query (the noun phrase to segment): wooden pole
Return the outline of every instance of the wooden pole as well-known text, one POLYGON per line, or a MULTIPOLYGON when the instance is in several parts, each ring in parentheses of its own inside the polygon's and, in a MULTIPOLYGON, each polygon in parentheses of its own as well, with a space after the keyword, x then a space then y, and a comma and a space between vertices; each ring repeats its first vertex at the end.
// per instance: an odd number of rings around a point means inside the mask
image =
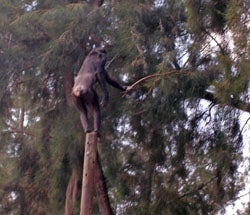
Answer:
POLYGON ((81 204, 80 211, 80 215, 91 215, 92 213, 93 200, 94 188, 95 181, 94 180, 96 164, 97 146, 97 134, 96 132, 86 133, 84 160, 83 170, 82 185, 81 204))

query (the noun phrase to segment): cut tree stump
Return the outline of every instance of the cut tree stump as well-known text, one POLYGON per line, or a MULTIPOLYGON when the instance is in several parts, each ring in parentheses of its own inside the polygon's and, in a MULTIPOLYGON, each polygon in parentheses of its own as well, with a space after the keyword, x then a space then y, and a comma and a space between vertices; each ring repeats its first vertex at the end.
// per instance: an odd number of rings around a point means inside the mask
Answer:
POLYGON ((86 133, 84 160, 83 170, 82 185, 81 202, 80 211, 80 215, 92 215, 93 199, 95 180, 96 163, 97 161, 96 157, 97 153, 97 132, 86 133))

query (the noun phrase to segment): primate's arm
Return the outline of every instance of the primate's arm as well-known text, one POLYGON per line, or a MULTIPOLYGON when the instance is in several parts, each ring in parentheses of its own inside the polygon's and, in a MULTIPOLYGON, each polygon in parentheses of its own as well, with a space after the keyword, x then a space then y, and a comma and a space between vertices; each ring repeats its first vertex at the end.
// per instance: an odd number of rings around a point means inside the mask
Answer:
POLYGON ((103 95, 102 101, 101 102, 101 106, 103 107, 107 106, 107 105, 109 98, 109 94, 107 88, 105 77, 105 73, 104 72, 101 72, 97 73, 97 79, 99 84, 100 84, 103 95))
POLYGON ((125 91, 126 89, 126 87, 121 86, 119 83, 112 79, 111 79, 106 70, 105 69, 104 75, 105 73, 105 78, 108 83, 109 84, 114 87, 122 91, 125 91))

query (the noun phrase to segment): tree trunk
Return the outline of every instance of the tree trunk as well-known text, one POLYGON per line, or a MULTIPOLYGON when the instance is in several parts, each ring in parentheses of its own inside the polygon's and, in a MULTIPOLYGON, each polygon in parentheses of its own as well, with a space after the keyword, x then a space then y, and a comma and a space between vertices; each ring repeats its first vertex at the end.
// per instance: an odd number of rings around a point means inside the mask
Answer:
POLYGON ((104 175, 103 173, 101 164, 100 159, 98 153, 97 154, 97 158, 95 174, 95 186, 97 197, 99 209, 99 214, 102 215, 109 215, 113 214, 110 204, 108 196, 108 192, 104 175))
POLYGON ((74 77, 73 72, 69 69, 65 69, 65 71, 63 71, 63 80, 64 94, 66 98, 67 103, 69 106, 73 105, 72 90, 74 82, 74 77))
POLYGON ((65 206, 65 210, 64 214, 66 215, 70 215, 73 214, 73 208, 76 202, 77 198, 77 172, 75 168, 72 171, 72 172, 67 188, 66 195, 65 206))
POLYGON ((82 189, 81 200, 80 215, 91 215, 92 213, 94 185, 95 171, 97 164, 96 165, 97 145, 97 133, 95 132, 90 132, 92 133, 87 133, 86 138, 85 144, 84 161, 83 173, 82 182, 82 189))

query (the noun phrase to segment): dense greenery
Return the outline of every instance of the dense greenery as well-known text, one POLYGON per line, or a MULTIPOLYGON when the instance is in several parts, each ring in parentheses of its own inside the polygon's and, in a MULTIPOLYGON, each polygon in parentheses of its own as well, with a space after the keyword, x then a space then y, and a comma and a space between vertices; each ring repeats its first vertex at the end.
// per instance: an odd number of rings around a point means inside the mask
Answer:
MULTIPOLYGON (((226 205, 234 201, 238 193, 244 186, 244 176, 237 171, 242 160, 242 129, 239 123, 240 111, 250 112, 250 49, 249 0, 167 0, 163 1, 143 0, 112 1, 48 0, 0 0, 0 137, 0 214, 63 214, 67 188, 71 174, 76 173, 81 182, 82 156, 84 135, 80 123, 78 113, 72 103, 71 94, 73 78, 77 73, 84 58, 93 46, 106 45, 108 54, 107 70, 111 76, 127 85, 131 85, 142 78, 147 77, 134 85, 131 93, 123 97, 121 93, 110 88, 110 101, 108 107, 102 110, 102 132, 99 150, 104 172, 106 177, 111 205, 116 214, 213 214, 224 209, 226 205)), ((79 214, 80 186, 78 181, 77 202, 74 209, 74 214, 79 214)))

